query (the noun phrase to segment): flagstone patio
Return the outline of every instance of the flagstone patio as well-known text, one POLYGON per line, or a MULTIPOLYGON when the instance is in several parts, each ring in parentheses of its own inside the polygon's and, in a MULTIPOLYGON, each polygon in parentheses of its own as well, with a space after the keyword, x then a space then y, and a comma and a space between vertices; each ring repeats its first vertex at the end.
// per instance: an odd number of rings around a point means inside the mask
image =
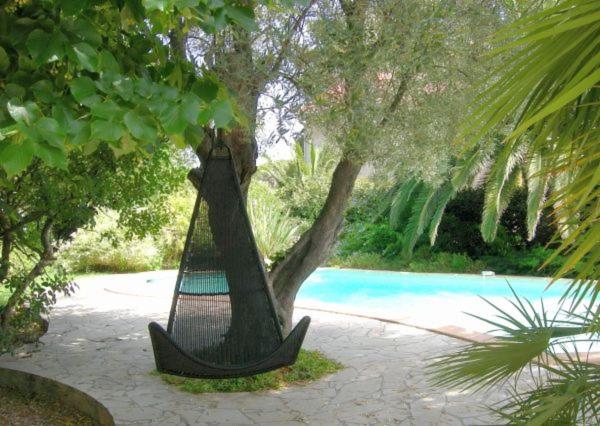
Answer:
POLYGON ((469 425, 494 423, 483 406, 505 398, 507 390, 500 388, 488 393, 461 393, 455 390, 432 387, 423 371, 430 357, 447 352, 465 343, 458 340, 410 327, 368 319, 308 310, 298 310, 297 315, 311 315, 313 320, 304 347, 319 350, 344 364, 345 370, 319 381, 276 391, 256 393, 190 395, 166 384, 158 377, 150 374, 155 368, 146 325, 152 320, 166 323, 171 300, 151 292, 134 296, 115 293, 127 289, 143 289, 146 274, 120 275, 87 277, 79 280, 81 288, 72 298, 62 298, 52 313, 50 330, 42 339, 42 344, 30 354, 5 355, 0 358, 0 366, 25 371, 54 379, 86 392, 107 407, 118 425, 277 424, 382 424, 437 425, 446 424, 469 425))

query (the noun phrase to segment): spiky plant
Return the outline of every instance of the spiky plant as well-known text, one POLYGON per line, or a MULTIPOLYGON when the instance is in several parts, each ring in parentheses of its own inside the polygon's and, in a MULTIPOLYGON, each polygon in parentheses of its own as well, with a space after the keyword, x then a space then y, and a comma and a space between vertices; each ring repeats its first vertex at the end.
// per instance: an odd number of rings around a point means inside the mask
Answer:
MULTIPOLYGON (((562 309, 555 315, 549 317, 544 307, 538 308, 519 298, 512 304, 518 314, 498 309, 501 321, 488 321, 500 330, 502 336, 493 343, 473 345, 442 358, 432 366, 437 384, 484 388, 518 376, 533 363, 544 373, 531 390, 515 387, 512 398, 496 410, 509 424, 600 424, 600 366, 589 363, 573 343, 596 344, 600 330, 600 177, 600 2, 596 0, 564 0, 552 7, 520 19, 502 30, 496 41, 500 44, 494 54, 506 54, 507 60, 490 78, 488 86, 475 100, 475 105, 460 136, 475 145, 480 144, 490 133, 511 123, 511 128, 494 157, 486 177, 486 196, 481 229, 485 240, 495 237, 498 221, 511 192, 524 176, 529 191, 527 221, 530 237, 534 233, 541 209, 552 205, 558 226, 556 239, 561 244, 552 256, 565 255, 567 260, 554 278, 573 272, 575 277, 562 299, 562 309)), ((454 193, 475 176, 483 163, 485 147, 479 146, 454 169, 448 192, 454 193)), ((435 226, 433 210, 439 212, 448 196, 437 196, 438 203, 435 209, 427 202, 418 201, 420 218, 435 226)), ((427 225, 412 226, 416 233, 423 232, 427 225)), ((427 189, 431 194, 442 189, 427 189)))
POLYGON ((290 160, 284 161, 276 161, 270 160, 263 168, 264 175, 272 180, 275 185, 281 187, 287 185, 292 181, 301 183, 304 180, 319 174, 330 173, 335 165, 330 157, 324 154, 321 149, 315 147, 312 143, 308 145, 308 158, 305 157, 304 149, 301 143, 297 142, 293 148, 294 157, 290 160))
POLYGON ((301 230, 297 220, 289 216, 288 212, 278 206, 269 205, 256 200, 250 200, 247 207, 255 238, 258 248, 268 263, 289 249, 298 238, 301 230))

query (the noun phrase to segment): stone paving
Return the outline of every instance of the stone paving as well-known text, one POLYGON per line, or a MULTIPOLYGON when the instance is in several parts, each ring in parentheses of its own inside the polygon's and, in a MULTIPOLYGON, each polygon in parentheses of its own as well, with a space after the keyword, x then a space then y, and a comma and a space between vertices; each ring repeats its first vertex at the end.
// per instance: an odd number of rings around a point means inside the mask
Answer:
POLYGON ((428 383, 424 370, 429 357, 445 353, 464 344, 458 340, 409 327, 356 317, 305 310, 297 311, 298 315, 311 315, 313 319, 305 344, 306 348, 319 350, 344 364, 346 368, 338 373, 313 383, 295 386, 283 390, 254 393, 190 395, 163 383, 159 377, 150 374, 155 367, 146 325, 152 320, 166 323, 170 300, 163 297, 122 295, 105 291, 136 287, 144 283, 143 274, 109 276, 81 279, 81 289, 74 297, 61 299, 52 314, 50 330, 42 339, 43 344, 27 355, 0 356, 0 367, 19 369, 58 380, 88 393, 107 407, 118 425, 283 424, 337 424, 478 425, 495 423, 484 407, 504 398, 507 390, 500 388, 488 393, 461 393, 452 389, 435 388, 428 383))

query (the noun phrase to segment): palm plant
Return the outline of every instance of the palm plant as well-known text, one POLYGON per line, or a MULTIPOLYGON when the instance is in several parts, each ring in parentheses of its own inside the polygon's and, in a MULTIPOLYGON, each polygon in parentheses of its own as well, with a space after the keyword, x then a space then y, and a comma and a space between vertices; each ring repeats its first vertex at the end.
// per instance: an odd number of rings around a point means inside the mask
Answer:
POLYGON ((267 178, 271 179, 276 186, 281 187, 294 183, 301 183, 305 180, 320 174, 326 174, 330 173, 335 165, 331 158, 325 154, 312 143, 308 145, 308 152, 305 154, 303 146, 299 141, 294 145, 293 158, 288 161, 276 161, 270 160, 265 166, 263 170, 267 178), (307 159, 304 155, 308 154, 307 159))
POLYGON ((299 237, 301 229, 298 222, 295 218, 290 217, 289 213, 280 207, 272 204, 266 204, 258 200, 250 200, 248 203, 248 213, 252 226, 257 246, 259 250, 265 258, 267 266, 279 255, 281 255, 293 245, 299 237))
POLYGON ((484 239, 494 238, 498 221, 513 189, 525 178, 529 192, 527 222, 532 236, 542 207, 551 205, 559 228, 555 240, 561 244, 552 256, 565 255, 566 261, 554 278, 559 278, 572 271, 575 277, 562 298, 562 309, 554 315, 548 315, 543 305, 540 310, 527 301, 517 298, 513 304, 517 315, 498 308, 498 320, 485 320, 504 334, 492 343, 476 344, 442 358, 432 365, 434 379, 437 383, 479 389, 519 376, 523 370, 535 364, 543 380, 536 380, 534 388, 526 390, 515 387, 512 397, 496 411, 511 423, 544 424, 598 424, 600 420, 600 368, 579 354, 573 343, 597 344, 600 331, 600 174, 600 4, 597 0, 562 0, 552 7, 522 18, 502 30, 496 39, 501 45, 493 53, 506 55, 506 62, 493 73, 485 90, 476 98, 474 106, 460 137, 477 147, 456 166, 446 185, 436 188, 415 181, 405 183, 397 195, 391 210, 401 211, 406 199, 418 191, 408 229, 415 235, 421 233, 429 226, 430 237, 434 239, 439 219, 448 200, 460 189, 485 173, 486 196, 481 228, 484 239), (482 142, 493 132, 509 125, 510 129, 497 152, 482 142), (575 355, 565 355, 570 349, 575 355))

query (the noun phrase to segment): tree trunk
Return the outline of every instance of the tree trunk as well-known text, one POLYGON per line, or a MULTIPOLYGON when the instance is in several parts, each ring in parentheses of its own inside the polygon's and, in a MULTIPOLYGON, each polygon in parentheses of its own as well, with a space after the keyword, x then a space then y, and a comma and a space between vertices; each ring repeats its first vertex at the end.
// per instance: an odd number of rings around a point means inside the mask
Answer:
POLYGON ((0 261, 0 284, 4 282, 8 276, 9 271, 10 267, 10 258, 12 250, 12 233, 9 228, 11 228, 4 214, 0 212, 0 225, 2 228, 3 235, 2 236, 2 247, 0 261))
POLYGON ((42 274, 45 268, 54 262, 54 248, 51 241, 51 234, 53 222, 50 218, 46 222, 42 231, 41 240, 43 248, 38 261, 24 278, 18 284, 14 289, 5 306, 0 314, 0 329, 6 329, 9 325, 11 319, 14 315, 17 306, 21 297, 37 277, 42 274))
POLYGON ((305 232, 283 260, 276 264, 270 275, 271 282, 278 304, 280 320, 284 331, 286 335, 291 331, 294 302, 301 285, 311 273, 325 261, 334 245, 342 228, 343 220, 343 215, 352 192, 356 179, 363 164, 344 157, 338 164, 333 174, 328 196, 320 213, 313 225, 305 232))

